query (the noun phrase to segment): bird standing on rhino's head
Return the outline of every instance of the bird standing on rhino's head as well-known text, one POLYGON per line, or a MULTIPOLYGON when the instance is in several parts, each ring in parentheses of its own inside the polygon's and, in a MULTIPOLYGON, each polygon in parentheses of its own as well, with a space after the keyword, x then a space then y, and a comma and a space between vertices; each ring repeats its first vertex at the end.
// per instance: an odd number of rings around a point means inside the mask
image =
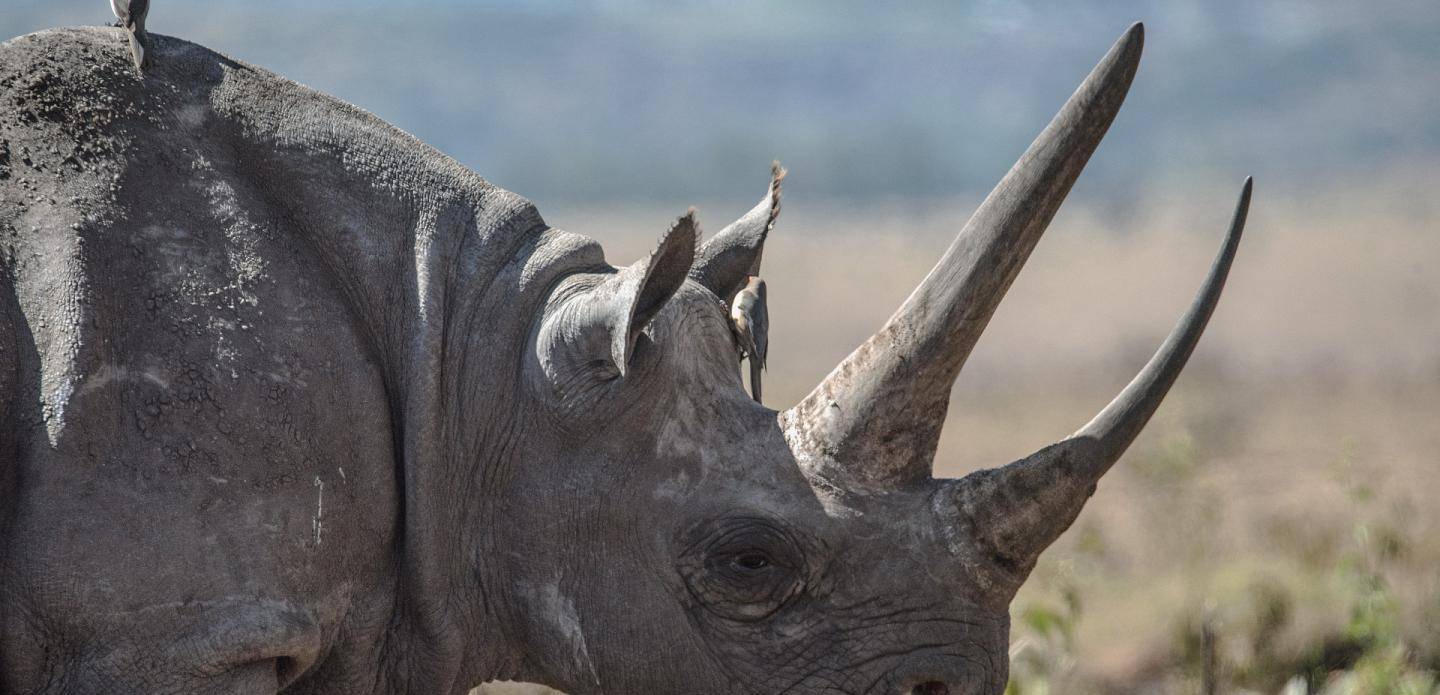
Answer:
POLYGON ((127 29, 131 52, 138 70, 142 70, 147 63, 146 56, 148 37, 145 31, 144 23, 148 12, 149 0, 110 0, 112 11, 118 19, 118 26, 127 29))

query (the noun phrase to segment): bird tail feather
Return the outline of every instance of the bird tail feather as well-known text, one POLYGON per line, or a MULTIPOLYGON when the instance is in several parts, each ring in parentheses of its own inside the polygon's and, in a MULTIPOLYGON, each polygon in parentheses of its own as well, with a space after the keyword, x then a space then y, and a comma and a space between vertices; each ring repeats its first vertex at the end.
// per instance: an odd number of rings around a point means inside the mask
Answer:
POLYGON ((129 41, 131 51, 137 70, 143 70, 146 63, 146 47, 143 39, 137 32, 129 32, 129 41))

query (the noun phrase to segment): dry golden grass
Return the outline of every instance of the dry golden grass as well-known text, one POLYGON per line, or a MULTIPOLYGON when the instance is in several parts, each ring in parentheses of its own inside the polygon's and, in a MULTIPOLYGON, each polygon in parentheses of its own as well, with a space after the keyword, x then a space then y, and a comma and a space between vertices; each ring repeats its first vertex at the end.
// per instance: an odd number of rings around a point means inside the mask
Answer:
MULTIPOLYGON (((1305 661, 1319 643, 1353 631, 1356 610, 1344 567, 1373 569, 1397 607, 1395 631, 1420 662, 1440 655, 1440 512, 1430 499, 1440 487, 1440 203, 1428 190, 1439 172, 1417 171, 1362 186, 1300 197, 1268 192, 1261 181, 1244 244, 1225 297, 1188 371, 1144 435, 1105 481, 1072 531, 1047 555, 1015 606, 1051 605, 1068 590, 1083 598, 1057 692, 1186 692, 1183 637, 1205 609, 1221 620, 1222 662, 1238 682, 1274 692, 1276 674, 1259 673, 1261 661, 1281 670, 1305 661), (1285 605, 1283 624, 1261 630, 1267 600, 1285 605)), ((936 473, 947 476, 1008 462, 1074 430, 1121 388, 1177 319, 1206 270, 1228 220, 1233 191, 1209 190, 1156 196, 1153 206, 1116 224, 1080 199, 1067 204, 1002 306, 956 387, 936 473)), ((968 205, 924 213, 898 205, 829 209, 791 198, 765 256, 772 327, 767 393, 773 408, 792 404, 887 317, 937 259, 968 213, 968 205)), ((643 255, 673 211, 561 211, 550 222, 603 240, 614 264, 643 255)), ((701 211, 711 230, 724 224, 719 212, 701 211)))

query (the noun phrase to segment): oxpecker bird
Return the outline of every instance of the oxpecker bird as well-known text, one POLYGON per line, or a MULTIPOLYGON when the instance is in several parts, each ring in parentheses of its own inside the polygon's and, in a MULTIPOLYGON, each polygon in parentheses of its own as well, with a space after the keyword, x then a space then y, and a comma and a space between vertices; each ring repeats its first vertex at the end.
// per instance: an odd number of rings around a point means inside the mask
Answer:
POLYGON ((751 396, 758 402, 762 402, 761 372, 765 367, 768 344, 768 312, 766 302, 766 283, 758 276, 750 276, 745 285, 736 295, 732 303, 730 316, 733 330, 737 339, 742 358, 747 358, 749 363, 751 396))
POLYGON ((130 46, 137 70, 142 70, 146 64, 146 54, 148 39, 144 25, 148 10, 149 0, 110 0, 112 10, 119 21, 118 25, 126 29, 128 33, 130 46))

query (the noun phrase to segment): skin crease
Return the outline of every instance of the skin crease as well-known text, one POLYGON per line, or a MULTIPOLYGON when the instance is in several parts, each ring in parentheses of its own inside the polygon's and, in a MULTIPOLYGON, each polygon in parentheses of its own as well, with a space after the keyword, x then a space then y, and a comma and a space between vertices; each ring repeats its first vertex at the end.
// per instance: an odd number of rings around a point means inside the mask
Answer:
POLYGON ((1225 247, 1185 319, 1135 381, 1078 435, 1008 466, 949 481, 929 476, 943 407, 916 416, 915 378, 943 405, 968 348, 1113 117, 1138 62, 1142 29, 1127 31, 974 218, 917 296, 796 408, 777 414, 744 393, 727 302, 753 273, 779 209, 779 166, 761 204, 706 244, 691 213, 672 223, 648 258, 615 269, 594 240, 547 226, 533 206, 357 108, 181 40, 151 34, 148 71, 136 74, 116 28, 47 31, 0 44, 0 434, 0 693, 462 693, 487 680, 537 681, 575 695, 636 693, 1001 694, 1008 680, 1008 605, 1042 549, 1070 524, 1099 479, 1153 412, 1201 335, 1234 256, 1249 199, 1248 181, 1225 247), (964 316, 963 322, 911 322, 929 314, 964 316))

